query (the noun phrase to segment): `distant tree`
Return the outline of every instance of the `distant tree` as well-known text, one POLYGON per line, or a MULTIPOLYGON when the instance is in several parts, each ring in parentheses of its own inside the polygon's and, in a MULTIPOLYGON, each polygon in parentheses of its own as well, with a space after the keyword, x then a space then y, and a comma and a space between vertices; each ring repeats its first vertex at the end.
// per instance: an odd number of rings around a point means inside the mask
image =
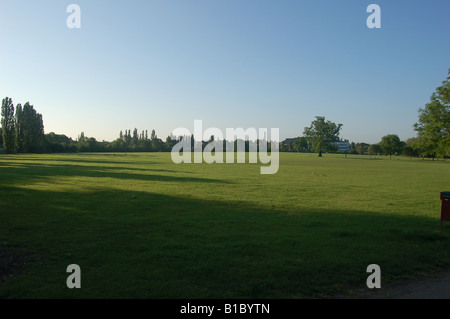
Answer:
POLYGON ((76 143, 70 138, 64 135, 51 132, 52 133, 45 134, 45 152, 57 153, 66 152, 75 152, 76 150, 76 143))
POLYGON ((24 152, 24 127, 23 109, 21 104, 17 104, 16 106, 15 119, 15 132, 16 146, 18 151, 20 152, 24 152))
POLYGON ((86 140, 86 147, 84 151, 91 152, 97 152, 102 151, 100 146, 98 142, 97 142, 95 138, 91 137, 86 140))
POLYGON ((130 145, 131 143, 131 130, 127 130, 129 131, 125 131, 126 135, 125 139, 125 143, 126 145, 130 145))
POLYGON ((403 148, 402 154, 406 156, 413 157, 417 157, 419 156, 419 152, 417 147, 418 143, 418 138, 410 138, 405 141, 405 144, 403 148))
POLYGON ((304 137, 297 137, 294 142, 293 149, 298 152, 304 152, 308 151, 308 146, 307 139, 304 137))
POLYGON ((14 110, 14 106, 11 98, 5 97, 2 102, 1 117, 2 115, 1 121, 3 140, 3 145, 7 153, 14 153, 16 145, 15 140, 15 123, 14 110))
POLYGON ((148 139, 144 139, 141 143, 141 150, 145 152, 149 152, 152 151, 152 142, 148 139))
MULTIPOLYGON (((193 152, 195 149, 196 140, 195 139, 193 133, 190 137, 191 143, 191 151, 193 152)), ((236 143, 234 146, 234 150, 236 151, 237 150, 236 143)))
POLYGON ((373 144, 368 147, 368 154, 371 155, 377 155, 382 153, 382 150, 379 144, 373 144))
POLYGON ((393 155, 399 154, 402 152, 404 144, 396 134, 390 134, 383 137, 380 143, 380 146, 384 154, 385 155, 389 155, 390 157, 393 155))
POLYGON ((0 126, 0 150, 3 146, 3 130, 0 126))
POLYGON ((80 144, 81 141, 81 143, 85 142, 85 138, 86 140, 84 132, 81 132, 77 139, 80 144))
POLYGON ((17 118, 17 126, 19 127, 17 131, 18 137, 20 139, 17 144, 21 147, 19 151, 27 153, 41 152, 44 140, 44 128, 42 116, 41 114, 37 113, 33 106, 28 101, 23 107, 19 109, 20 114, 17 118))
POLYGON ((309 141, 312 146, 314 151, 319 153, 318 157, 322 157, 322 153, 325 151, 336 151, 337 149, 336 144, 339 140, 339 134, 343 124, 336 124, 329 121, 325 121, 325 118, 320 116, 316 116, 316 120, 312 122, 310 127, 305 127, 304 135, 309 141))
POLYGON ((119 139, 123 141, 124 141, 124 138, 122 130, 121 130, 119 135, 119 139))
POLYGON ((42 143, 44 142, 44 133, 45 135, 43 120, 42 114, 36 113, 36 118, 34 123, 35 127, 33 128, 34 132, 34 151, 36 152, 40 152, 42 147, 42 143))
POLYGON ((413 126, 418 133, 418 147, 421 149, 422 155, 430 155, 433 157, 450 157, 450 69, 446 80, 442 82, 442 85, 437 88, 430 98, 430 102, 426 104, 424 108, 419 108, 419 121, 413 126))
POLYGON ((78 138, 77 149, 78 152, 102 152, 107 150, 106 146, 107 142, 99 142, 94 138, 85 136, 83 132, 82 132, 78 138))
POLYGON ((73 140, 65 135, 61 134, 56 134, 53 132, 52 132, 45 135, 47 141, 52 143, 67 144, 73 143, 73 140))
POLYGON ((286 140, 281 143, 281 151, 284 152, 290 152, 294 150, 294 143, 290 140, 286 140))
POLYGON ((135 145, 137 144, 138 138, 138 131, 136 127, 133 131, 132 144, 135 145))
POLYGON ((169 151, 172 150, 173 146, 176 145, 177 141, 173 140, 172 141, 172 136, 170 135, 166 137, 165 145, 165 149, 169 151))
POLYGON ((151 133, 151 139, 152 141, 158 138, 157 137, 155 130, 153 129, 151 133))
POLYGON ((145 140, 148 140, 148 130, 145 130, 145 140))
POLYGON ((84 132, 81 132, 77 139, 77 151, 79 152, 84 151, 86 150, 85 145, 87 138, 85 136, 84 132))
POLYGON ((368 149, 370 145, 366 143, 358 143, 355 145, 355 149, 358 154, 363 155, 367 154, 368 153, 368 149))
POLYGON ((157 152, 163 151, 164 149, 164 145, 163 141, 157 138, 155 138, 151 140, 151 145, 152 151, 157 152))
POLYGON ((126 131, 125 143, 128 147, 131 143, 131 132, 129 129, 128 131, 126 131))
POLYGON ((110 150, 116 152, 122 152, 126 151, 126 145, 123 139, 119 138, 112 142, 110 146, 110 150))
POLYGON ((348 151, 350 155, 351 154, 358 154, 358 152, 356 148, 356 144, 353 142, 351 143, 350 144, 350 150, 348 151))

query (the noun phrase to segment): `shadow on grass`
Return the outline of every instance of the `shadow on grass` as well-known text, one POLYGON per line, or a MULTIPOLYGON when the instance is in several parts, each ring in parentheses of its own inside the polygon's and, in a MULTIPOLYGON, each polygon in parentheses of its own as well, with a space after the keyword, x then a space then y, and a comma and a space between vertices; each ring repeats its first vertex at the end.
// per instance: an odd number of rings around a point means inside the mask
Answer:
POLYGON ((179 173, 179 172, 163 169, 146 169, 129 166, 100 166, 88 165, 66 164, 59 164, 55 163, 51 164, 4 162, 0 167, 0 185, 3 184, 15 185, 20 184, 27 184, 35 182, 42 182, 53 177, 80 177, 103 178, 112 178, 120 180, 158 181, 165 182, 189 182, 216 183, 229 184, 232 183, 226 180, 194 177, 187 177, 163 174, 149 174, 149 172, 162 173, 179 173), (137 171, 142 173, 133 173, 129 171, 137 171))
MULTIPOLYGON (((96 164, 130 164, 134 160, 139 159, 139 164, 160 164, 160 162, 153 160, 152 155, 157 153, 58 153, 56 154, 47 154, 45 161, 56 162, 81 163, 96 164)), ((16 154, 14 155, 7 155, 7 159, 18 159, 21 161, 26 161, 33 162, 37 159, 42 160, 42 155, 28 154, 16 154)))
POLYGON ((344 158, 344 159, 361 160, 369 160, 373 161, 377 160, 380 161, 384 159, 380 157, 361 157, 363 156, 357 157, 353 157, 349 155, 349 156, 344 158))
POLYGON ((123 191, 99 189, 84 193, 67 193, 39 190, 26 190, 12 186, 2 185, 2 193, 9 195, 0 200, 1 223, 0 228, 0 241, 7 241, 39 256, 44 263, 28 265, 23 273, 7 281, 0 289, 0 297, 17 298, 268 298, 305 298, 325 296, 343 291, 348 287, 364 287, 368 275, 365 270, 369 264, 378 263, 382 270, 383 282, 412 275, 418 272, 441 268, 450 264, 450 231, 439 233, 439 220, 417 216, 391 215, 375 212, 316 209, 287 213, 281 209, 265 207, 238 201, 230 202, 188 198, 145 192, 128 193, 123 191), (66 288, 66 266, 74 263, 80 265, 82 272, 82 289, 72 290, 66 288))
POLYGON ((21 272, 22 272, 26 264, 27 256, 18 249, 14 247, 10 247, 5 244, 0 245, 0 283, 1 283, 7 280, 21 272))

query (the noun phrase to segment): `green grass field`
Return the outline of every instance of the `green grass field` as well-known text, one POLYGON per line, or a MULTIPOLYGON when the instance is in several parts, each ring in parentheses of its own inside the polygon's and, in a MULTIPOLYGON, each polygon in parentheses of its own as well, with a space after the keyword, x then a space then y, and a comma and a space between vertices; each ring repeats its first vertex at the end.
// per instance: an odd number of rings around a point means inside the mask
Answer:
POLYGON ((368 264, 380 264, 383 284, 392 280, 409 278, 448 268, 450 264, 450 223, 444 225, 444 231, 440 232, 440 191, 450 191, 450 162, 402 158, 347 156, 325 154, 323 159, 309 154, 280 153, 280 171, 275 175, 259 175, 260 164, 173 164, 169 152, 119 155, 106 154, 0 155, 0 250, 4 256, 0 266, 7 278, 0 278, 0 298, 303 298, 328 296, 366 286, 368 264), (81 268, 81 289, 67 289, 68 264, 78 264, 81 268))

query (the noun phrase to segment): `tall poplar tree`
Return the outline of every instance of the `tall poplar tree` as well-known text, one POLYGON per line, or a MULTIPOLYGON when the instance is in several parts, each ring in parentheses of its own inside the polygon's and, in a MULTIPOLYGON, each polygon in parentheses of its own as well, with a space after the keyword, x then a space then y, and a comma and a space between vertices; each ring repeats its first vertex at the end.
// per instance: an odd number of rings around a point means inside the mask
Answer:
POLYGON ((14 110, 14 106, 11 98, 5 97, 2 102, 1 115, 2 116, 1 121, 3 140, 3 145, 7 153, 14 153, 16 145, 15 138, 15 123, 14 110))

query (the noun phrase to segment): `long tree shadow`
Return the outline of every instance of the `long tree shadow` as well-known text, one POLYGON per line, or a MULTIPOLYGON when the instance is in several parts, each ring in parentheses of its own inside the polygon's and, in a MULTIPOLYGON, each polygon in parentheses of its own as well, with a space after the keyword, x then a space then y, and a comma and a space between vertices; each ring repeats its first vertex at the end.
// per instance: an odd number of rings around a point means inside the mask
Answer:
MULTIPOLYGON (((133 160, 139 159, 139 163, 152 165, 157 164, 161 164, 161 162, 154 160, 151 155, 158 153, 58 153, 47 156, 43 159, 41 155, 30 155, 32 154, 24 155, 25 154, 12 155, 21 161, 35 162, 36 160, 44 160, 47 162, 63 162, 76 163, 99 164, 129 164, 133 162, 133 160)), ((9 157, 13 159, 14 157, 9 157)))
POLYGON ((0 167, 0 186, 3 184, 20 184, 37 182, 41 182, 56 177, 79 177, 102 178, 112 178, 122 180, 156 181, 167 182, 188 182, 217 183, 230 184, 231 182, 226 180, 207 178, 195 177, 191 176, 187 177, 178 175, 156 174, 153 173, 172 173, 173 171, 162 169, 144 169, 131 167, 113 166, 96 166, 92 165, 60 164, 56 163, 50 164, 28 163, 15 163, 9 162, 0 167), (139 171, 140 173, 129 172, 131 171, 139 171))
POLYGON ((388 215, 381 212, 349 211, 323 209, 289 212, 239 201, 231 202, 189 198, 145 192, 130 193, 113 189, 92 189, 86 193, 31 190, 11 186, 2 188, 9 195, 0 199, 0 243, 17 246, 39 256, 28 262, 24 273, 8 280, 0 289, 0 297, 53 298, 294 298, 318 297, 341 291, 349 286, 364 287, 367 279, 366 267, 376 262, 382 269, 384 282, 426 270, 450 265, 449 247, 450 237, 449 231, 439 232, 438 220, 421 216, 388 215), (66 278, 65 267, 74 263, 81 266, 83 289, 71 290, 65 287, 66 278))
MULTIPOLYGON (((19 162, 12 161, 6 162, 0 162, 0 168, 8 168, 6 167, 15 168, 57 168, 61 167, 79 169, 84 169, 88 170, 92 169, 101 171, 102 170, 114 170, 144 172, 172 173, 179 173, 179 171, 170 169, 142 167, 133 166, 128 163, 123 163, 119 162, 115 163, 116 165, 109 164, 105 165, 92 162, 88 162, 89 165, 82 165, 83 161, 78 162, 76 161, 71 162, 68 164, 64 164, 63 165, 64 161, 55 161, 52 163, 46 163, 47 159, 44 163, 34 162, 30 163, 21 161, 19 162), (95 163, 97 165, 91 165, 95 163)), ((184 171, 183 169, 183 173, 190 173, 192 172, 184 171)))

